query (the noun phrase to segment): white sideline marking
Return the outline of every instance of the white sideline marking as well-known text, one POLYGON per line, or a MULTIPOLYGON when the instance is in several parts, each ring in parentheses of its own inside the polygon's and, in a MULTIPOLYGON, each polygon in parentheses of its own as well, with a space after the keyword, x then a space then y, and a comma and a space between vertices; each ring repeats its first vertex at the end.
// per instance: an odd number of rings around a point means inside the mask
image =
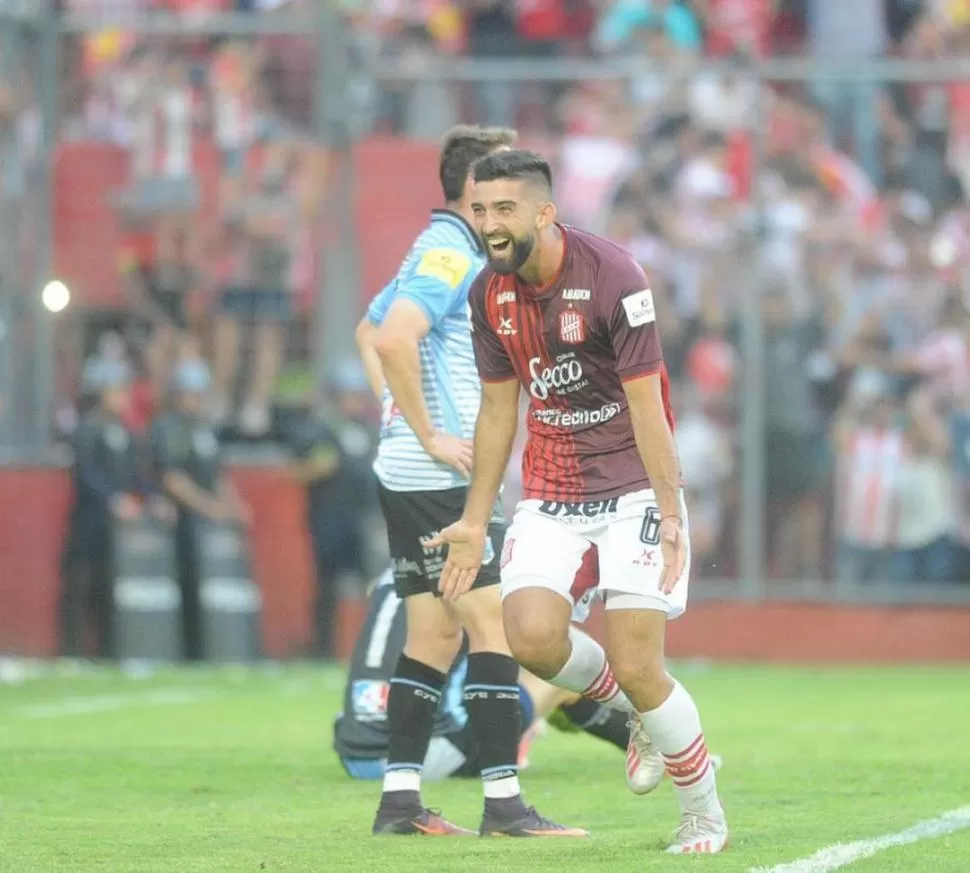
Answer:
POLYGON ((65 698, 45 703, 26 705, 14 709, 13 713, 25 718, 41 719, 107 712, 130 708, 178 705, 208 699, 214 696, 213 691, 197 689, 169 689, 123 694, 112 694, 65 698))
POLYGON ((770 867, 749 868, 748 873, 828 873, 892 847, 910 844, 923 839, 932 839, 970 827, 970 805, 946 812, 937 818, 923 821, 904 831, 875 838, 846 844, 837 844, 821 849, 810 857, 770 867))

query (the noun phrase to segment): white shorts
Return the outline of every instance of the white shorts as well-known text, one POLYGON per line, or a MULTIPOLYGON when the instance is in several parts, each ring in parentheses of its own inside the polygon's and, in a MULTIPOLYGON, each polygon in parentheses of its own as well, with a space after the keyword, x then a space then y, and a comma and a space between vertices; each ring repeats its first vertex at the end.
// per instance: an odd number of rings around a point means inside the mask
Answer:
POLYGON ((681 511, 688 543, 688 556, 683 574, 670 594, 664 594, 659 588, 663 564, 658 531, 660 515, 653 491, 648 489, 631 493, 615 499, 582 503, 557 503, 532 499, 519 502, 506 536, 501 563, 501 592, 503 599, 513 592, 528 587, 542 587, 555 591, 575 606, 583 594, 580 567, 588 550, 595 545, 598 549, 599 593, 607 602, 607 608, 643 608, 661 610, 672 620, 686 611, 690 568, 689 533, 686 509, 681 495, 681 511))

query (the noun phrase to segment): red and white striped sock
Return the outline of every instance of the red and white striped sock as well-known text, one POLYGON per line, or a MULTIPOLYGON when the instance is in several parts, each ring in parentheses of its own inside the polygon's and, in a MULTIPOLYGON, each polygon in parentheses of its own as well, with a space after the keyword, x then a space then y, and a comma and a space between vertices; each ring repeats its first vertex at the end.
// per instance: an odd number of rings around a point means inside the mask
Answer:
POLYGON ((608 708, 622 711, 633 712, 634 708, 620 687, 607 661, 605 652, 601 646, 587 634, 571 626, 569 632, 572 651, 568 661, 559 673, 549 681, 554 685, 580 694, 608 708))
POLYGON ((717 793, 714 767, 709 755, 701 726, 698 710, 692 698, 683 686, 674 680, 673 691, 659 708, 640 714, 642 724, 653 743, 662 755, 684 812, 705 815, 721 815, 721 808, 717 793))

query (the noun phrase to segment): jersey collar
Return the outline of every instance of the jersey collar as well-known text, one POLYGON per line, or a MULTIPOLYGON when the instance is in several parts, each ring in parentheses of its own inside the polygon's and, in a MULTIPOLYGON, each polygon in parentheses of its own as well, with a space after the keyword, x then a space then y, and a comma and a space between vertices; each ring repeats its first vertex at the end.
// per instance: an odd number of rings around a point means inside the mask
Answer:
POLYGON ((461 231, 468 239, 475 251, 480 254, 485 253, 478 235, 464 217, 450 209, 432 209, 431 216, 431 222, 442 221, 451 224, 461 231))

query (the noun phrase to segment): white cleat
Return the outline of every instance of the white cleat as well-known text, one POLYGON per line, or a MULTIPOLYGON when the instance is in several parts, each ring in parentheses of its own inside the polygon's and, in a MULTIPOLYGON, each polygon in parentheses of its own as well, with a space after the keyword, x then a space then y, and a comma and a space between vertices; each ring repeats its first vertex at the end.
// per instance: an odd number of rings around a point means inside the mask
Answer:
POLYGON ((721 852, 728 846, 728 830, 725 815, 721 814, 701 815, 686 813, 682 815, 680 824, 676 830, 674 843, 665 850, 670 854, 713 854, 721 852))
POLYGON ((665 771, 665 764, 662 756, 652 743, 638 716, 634 714, 628 723, 630 731, 626 760, 626 778, 628 786, 632 792, 638 795, 645 795, 653 791, 662 781, 665 771))

